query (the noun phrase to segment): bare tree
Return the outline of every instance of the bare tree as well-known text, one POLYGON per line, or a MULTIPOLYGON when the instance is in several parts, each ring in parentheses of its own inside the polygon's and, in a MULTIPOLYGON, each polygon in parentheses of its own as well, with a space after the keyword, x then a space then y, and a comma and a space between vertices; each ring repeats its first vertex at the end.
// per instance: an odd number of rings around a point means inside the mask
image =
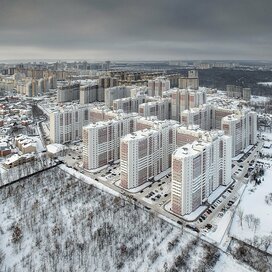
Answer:
POLYGON ((244 211, 239 207, 238 211, 237 212, 237 216, 239 217, 240 225, 243 229, 243 227, 242 222, 243 224, 243 219, 244 211))
POLYGON ((249 228, 253 227, 252 226, 252 223, 254 219, 254 215, 252 214, 248 214, 246 215, 245 216, 245 221, 246 221, 249 228))
POLYGON ((255 217, 254 219, 253 217, 252 223, 254 232, 256 232, 257 229, 260 225, 260 219, 255 217))
POLYGON ((271 234, 263 237, 262 238, 262 244, 264 247, 266 251, 267 251, 270 246, 271 246, 272 242, 272 236, 271 234))

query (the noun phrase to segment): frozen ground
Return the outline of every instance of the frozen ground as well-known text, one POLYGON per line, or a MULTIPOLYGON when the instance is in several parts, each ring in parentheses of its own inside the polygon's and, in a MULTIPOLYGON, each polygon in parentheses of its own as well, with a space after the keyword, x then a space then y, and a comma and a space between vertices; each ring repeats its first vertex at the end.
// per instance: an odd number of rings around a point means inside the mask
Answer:
POLYGON ((219 262, 218 261, 213 270, 215 272, 242 272, 255 271, 255 270, 249 267, 242 266, 235 260, 230 256, 224 255, 222 255, 219 262))
POLYGON ((216 247, 203 244, 200 239, 182 231, 152 214, 118 197, 105 193, 91 185, 80 181, 71 176, 59 168, 54 168, 21 181, 8 187, 1 189, 0 200, 0 271, 124 271, 177 271, 203 271, 203 267, 212 268, 215 264, 219 267, 214 271, 220 271, 220 267, 235 267, 235 271, 247 271, 230 256, 222 253, 220 259, 216 247))
POLYGON ((259 85, 262 85, 272 87, 272 82, 258 82, 259 85))
MULTIPOLYGON (((248 184, 242 197, 239 205, 236 210, 236 212, 230 231, 230 235, 249 244, 268 252, 272 253, 272 226, 271 224, 272 212, 272 160, 269 156, 257 160, 261 163, 258 165, 263 165, 265 172, 263 177, 260 176, 261 184, 255 184, 255 180, 248 184)), ((272 134, 268 133, 264 133, 264 143, 266 146, 271 143, 272 134)), ((272 147, 268 148, 262 148, 261 153, 271 156, 272 147)))
POLYGON ((250 102, 253 103, 260 104, 258 103, 262 104, 269 101, 269 98, 265 96, 251 96, 250 102))

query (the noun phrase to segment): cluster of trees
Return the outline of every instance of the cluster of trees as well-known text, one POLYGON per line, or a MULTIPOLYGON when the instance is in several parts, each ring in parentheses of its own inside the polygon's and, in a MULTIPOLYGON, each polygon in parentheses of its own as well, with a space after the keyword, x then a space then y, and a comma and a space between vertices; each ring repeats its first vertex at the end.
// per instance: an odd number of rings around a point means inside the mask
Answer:
POLYGON ((186 271, 188 271, 190 268, 190 257, 194 255, 193 252, 195 252, 197 247, 199 244, 199 238, 197 237, 189 242, 181 251, 179 255, 175 257, 174 262, 174 264, 170 267, 169 272, 186 271))
POLYGON ((243 228, 243 222, 245 221, 247 224, 248 228, 253 230, 255 233, 256 231, 260 225, 260 219, 256 217, 252 214, 248 214, 244 215, 244 212, 240 207, 237 211, 237 216, 238 216, 241 228, 243 228))
POLYGON ((205 242, 200 242, 200 238, 193 238, 195 239, 191 240, 181 252, 178 256, 175 257, 174 264, 170 267, 169 271, 167 266, 165 264, 164 267, 164 271, 167 272, 192 271, 212 271, 212 269, 216 264, 220 257, 220 252, 218 248, 212 245, 205 242), (201 258, 197 264, 196 268, 192 269, 192 261, 191 259, 196 255, 196 251, 198 246, 201 246, 201 258))
POLYGON ((91 266, 92 270, 103 271, 118 271, 125 269, 141 271, 146 264, 153 270, 157 258, 167 258, 157 249, 163 243, 167 244, 171 239, 173 231, 178 232, 171 225, 150 213, 130 204, 121 198, 110 195, 72 177, 57 167, 50 170, 45 171, 7 187, 2 188, 0 198, 0 215, 3 220, 0 224, 3 234, 7 239, 1 239, 0 250, 4 250, 12 245, 12 249, 6 252, 12 252, 12 256, 5 255, 2 262, 6 270, 20 267, 20 271, 42 271, 46 270, 55 271, 88 271, 91 266), (7 221, 10 227, 6 228, 2 223, 7 221), (10 259, 16 260, 12 263, 6 261, 10 259), (22 259, 15 257, 23 255, 22 259))
POLYGON ((267 205, 272 205, 272 193, 269 193, 269 194, 265 196, 265 201, 267 205))
POLYGON ((264 272, 268 271, 272 271, 272 257, 266 253, 257 249, 249 244, 243 242, 235 239, 233 239, 230 248, 229 246, 230 251, 235 258, 240 261, 245 263, 250 266, 257 271, 264 272))
MULTIPOLYGON (((255 232, 256 234, 256 230, 259 228, 260 224, 260 219, 256 217, 252 214, 246 214, 245 216, 243 210, 239 208, 237 211, 237 215, 239 219, 240 223, 240 225, 243 229, 243 222, 245 222, 248 228, 255 232)), ((248 244, 258 248, 267 252, 272 244, 272 233, 268 235, 266 235, 261 237, 254 235, 253 239, 247 239, 245 240, 248 244)), ((272 194, 269 194, 271 198, 272 200, 272 194)))
POLYGON ((258 167, 254 172, 252 175, 252 179, 255 183, 255 185, 257 185, 261 184, 262 181, 264 181, 264 178, 260 178, 264 176, 265 171, 263 167, 258 167))
POLYGON ((220 252, 218 248, 210 244, 205 243, 204 246, 204 254, 203 261, 199 266, 197 271, 212 271, 212 269, 216 264, 220 257, 220 252))
POLYGON ((272 158, 272 155, 267 153, 260 152, 259 155, 260 158, 263 159, 268 159, 272 158))
POLYGON ((0 172, 0 187, 2 186, 10 183, 21 178, 23 178, 47 168, 52 166, 56 164, 53 159, 49 158, 44 155, 37 156, 35 160, 22 164, 12 168, 4 170, 5 171, 0 172))

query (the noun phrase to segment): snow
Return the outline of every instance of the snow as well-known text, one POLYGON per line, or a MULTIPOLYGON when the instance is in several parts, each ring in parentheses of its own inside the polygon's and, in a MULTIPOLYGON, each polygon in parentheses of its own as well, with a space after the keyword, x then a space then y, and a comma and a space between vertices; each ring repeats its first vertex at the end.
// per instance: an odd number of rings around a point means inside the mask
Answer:
POLYGON ((236 260, 230 255, 223 254, 225 255, 222 255, 217 263, 214 268, 213 271, 220 272, 241 272, 256 271, 247 266, 243 265, 236 260))
MULTIPOLYGON (((255 235, 261 237, 271 234, 272 230, 271 220, 272 216, 272 210, 271 206, 265 203, 265 196, 272 192, 272 171, 270 168, 265 170, 264 179, 261 184, 256 186, 252 183, 248 184, 242 197, 238 209, 240 208, 244 213, 244 216, 252 213, 255 217, 260 219, 260 224, 255 233, 253 229, 254 228, 250 228, 244 219, 241 227, 239 218, 236 212, 231 229, 230 234, 238 239, 245 241, 249 240, 253 240, 255 235)), ((270 248, 270 252, 272 252, 271 247, 270 248)))
POLYGON ((115 196, 120 196, 120 194, 116 191, 89 177, 71 168, 69 168, 63 164, 60 164, 59 167, 61 169, 68 173, 76 178, 80 179, 84 182, 88 184, 92 185, 99 189, 103 191, 111 194, 115 196))
POLYGON ((259 85, 262 85, 272 87, 272 82, 258 82, 259 85))
POLYGON ((208 198, 208 202, 211 204, 228 188, 229 187, 220 185, 216 190, 212 192, 212 193, 208 198))
POLYGON ((51 144, 47 145, 47 151, 53 154, 56 154, 66 149, 67 149, 67 147, 61 144, 58 144, 54 143, 56 144, 51 144))
POLYGON ((228 210, 221 219, 217 218, 212 222, 212 223, 214 227, 216 224, 217 227, 215 231, 210 230, 207 234, 206 237, 213 242, 220 246, 220 245, 223 241, 224 236, 226 233, 230 223, 232 215, 233 214, 232 211, 228 210))
MULTIPOLYGON (((4 253, 2 264, 4 271, 109 271, 139 272, 146 271, 164 271, 166 266, 170 269, 174 264, 176 257, 186 251, 189 253, 185 260, 187 269, 198 271, 203 265, 202 259, 206 252, 202 242, 196 237, 184 232, 152 214, 139 208, 128 202, 105 193, 77 179, 59 168, 49 170, 22 181, 7 188, 3 188, 0 197, 0 214, 1 218, 0 225, 1 234, 0 239, 0 252, 4 253), (22 230, 22 236, 17 243, 11 240, 16 224, 22 230), (175 245, 169 249, 169 244, 175 245)), ((227 255, 221 252, 222 260, 226 263, 225 267, 234 267, 235 262, 227 255)), ((245 271, 237 264, 237 271, 245 271)), ((217 265, 222 268, 221 258, 217 265)), ((68 172, 75 174, 70 168, 68 172)))
MULTIPOLYGON (((180 216, 181 218, 187 221, 195 221, 197 217, 203 213, 207 208, 207 206, 201 206, 196 209, 196 210, 189 214, 188 215, 180 216)), ((172 213, 171 208, 171 202, 169 202, 164 206, 165 208, 165 210, 171 213, 172 213)))
POLYGON ((207 206, 201 206, 199 207, 194 211, 188 215, 183 216, 183 220, 184 219, 188 221, 193 221, 206 210, 204 209, 207 209, 207 206))
POLYGON ((251 96, 250 102, 252 103, 261 104, 265 103, 269 101, 269 98, 264 96, 251 96))
POLYGON ((137 188, 128 189, 124 189, 121 185, 121 180, 119 180, 114 184, 117 186, 121 188, 126 191, 130 192, 131 193, 135 193, 139 192, 144 189, 146 188, 154 182, 146 182, 140 186, 136 187, 137 188))

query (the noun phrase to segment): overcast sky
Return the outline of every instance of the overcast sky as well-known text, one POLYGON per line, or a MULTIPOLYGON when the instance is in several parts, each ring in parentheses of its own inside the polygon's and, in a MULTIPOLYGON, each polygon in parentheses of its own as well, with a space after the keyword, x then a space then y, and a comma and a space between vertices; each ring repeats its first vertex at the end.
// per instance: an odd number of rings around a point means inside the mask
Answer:
POLYGON ((0 59, 79 59, 102 60, 165 60, 178 59, 182 60, 197 59, 249 59, 272 60, 272 0, 0 0, 0 59))

